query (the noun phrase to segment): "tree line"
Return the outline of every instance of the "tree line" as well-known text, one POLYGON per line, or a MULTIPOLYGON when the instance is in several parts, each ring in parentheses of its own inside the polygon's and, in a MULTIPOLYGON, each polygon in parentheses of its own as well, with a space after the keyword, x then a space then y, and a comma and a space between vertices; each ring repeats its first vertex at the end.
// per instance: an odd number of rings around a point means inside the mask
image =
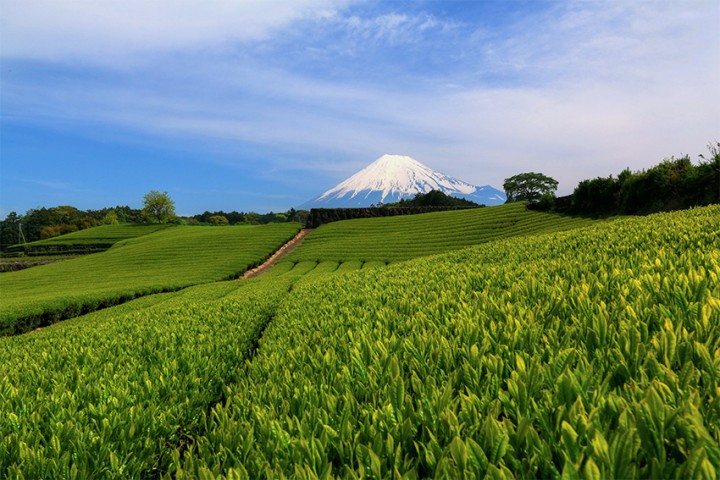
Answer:
POLYGON ((143 216, 142 211, 125 206, 119 206, 97 210, 80 210, 72 206, 60 206, 48 208, 43 207, 28 210, 24 215, 20 215, 15 212, 10 212, 0 224, 0 244, 3 248, 11 245, 35 241, 97 226, 124 223, 140 223, 143 216))
POLYGON ((508 202, 521 201, 529 202, 532 209, 587 216, 642 215, 662 211, 667 211, 720 203, 720 142, 708 146, 709 156, 700 155, 695 165, 687 155, 680 158, 671 157, 648 169, 634 172, 627 168, 616 176, 600 177, 581 181, 570 196, 556 197, 557 181, 540 173, 524 173, 505 179, 504 186, 508 202))
POLYGON ((277 213, 271 212, 263 214, 252 212, 241 212, 233 211, 229 212, 219 211, 211 212, 206 210, 204 213, 192 216, 188 220, 188 224, 233 225, 254 225, 272 223, 278 223, 294 221, 303 221, 308 212, 304 211, 297 211, 292 208, 285 212, 277 213))
POLYGON ((426 206, 439 207, 468 207, 468 208, 484 206, 463 198, 454 197, 446 194, 439 190, 432 190, 426 193, 418 193, 412 198, 402 198, 398 202, 381 205, 388 207, 422 207, 426 206))
POLYGON ((707 158, 701 154, 698 164, 693 164, 689 156, 678 158, 671 157, 648 169, 635 172, 625 169, 616 176, 600 177, 581 181, 569 198, 558 199, 552 207, 557 211, 583 215, 602 216, 621 214, 646 214, 720 203, 720 143, 709 148, 710 154, 707 158))
POLYGON ((102 225, 110 225, 124 223, 145 224, 149 223, 200 224, 260 224, 302 220, 303 212, 298 212, 292 209, 287 212, 260 214, 253 212, 208 212, 190 217, 176 216, 175 205, 168 193, 152 190, 143 197, 143 209, 134 209, 128 206, 119 206, 94 210, 80 210, 73 206, 43 207, 28 210, 24 215, 13 212, 9 213, 4 220, 0 221, 0 250, 4 251, 9 246, 32 242, 102 225))

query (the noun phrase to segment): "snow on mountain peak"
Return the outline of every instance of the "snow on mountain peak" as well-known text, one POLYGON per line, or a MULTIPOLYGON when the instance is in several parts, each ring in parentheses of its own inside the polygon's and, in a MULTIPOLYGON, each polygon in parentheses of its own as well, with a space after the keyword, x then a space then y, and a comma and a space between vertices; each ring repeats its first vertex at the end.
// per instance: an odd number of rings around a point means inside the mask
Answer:
POLYGON ((436 171, 408 156, 385 154, 335 187, 298 207, 299 209, 325 208, 369 207, 373 204, 396 202, 403 198, 412 198, 418 193, 426 193, 432 190, 439 190, 446 194, 487 205, 497 205, 505 202, 505 193, 488 185, 478 187, 436 171))
POLYGON ((396 201, 403 197, 411 196, 417 193, 424 193, 434 190, 440 190, 448 194, 471 194, 476 191, 477 187, 435 171, 408 156, 385 154, 366 167, 335 187, 322 194, 317 200, 323 200, 333 197, 354 197, 362 192, 374 191, 380 193, 380 202, 396 201))

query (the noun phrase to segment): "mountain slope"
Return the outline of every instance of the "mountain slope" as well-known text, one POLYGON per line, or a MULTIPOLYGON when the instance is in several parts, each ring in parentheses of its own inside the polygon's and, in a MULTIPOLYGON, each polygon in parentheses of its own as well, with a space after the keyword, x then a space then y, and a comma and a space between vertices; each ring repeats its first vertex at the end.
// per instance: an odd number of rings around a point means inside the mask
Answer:
POLYGON ((505 202, 505 193, 489 185, 475 186, 433 170, 408 156, 396 155, 383 155, 374 162, 318 197, 303 204, 299 208, 346 207, 365 207, 374 204, 395 202, 403 198, 410 198, 419 193, 426 193, 432 190, 439 190, 449 195, 467 199, 484 205, 497 205, 505 202))

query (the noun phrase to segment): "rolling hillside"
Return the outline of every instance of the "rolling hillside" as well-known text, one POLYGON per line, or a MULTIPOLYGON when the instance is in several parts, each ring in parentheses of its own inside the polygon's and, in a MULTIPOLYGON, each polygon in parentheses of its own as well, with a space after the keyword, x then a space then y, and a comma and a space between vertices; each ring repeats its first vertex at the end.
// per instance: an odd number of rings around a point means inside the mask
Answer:
POLYGON ((166 228, 171 228, 167 225, 155 224, 148 225, 126 224, 121 224, 117 225, 107 225, 90 228, 47 239, 20 245, 27 247, 38 247, 52 245, 64 245, 68 246, 73 245, 100 244, 113 244, 119 241, 146 235, 162 230, 166 228))
POLYGON ((320 247, 303 243, 296 252, 313 247, 312 259, 277 264, 277 271, 251 280, 210 283, 171 293, 153 295, 20 336, 0 338, 0 476, 68 478, 157 477, 211 478, 306 477, 464 477, 714 478, 720 469, 720 376, 720 335, 720 239, 717 228, 720 205, 686 211, 603 222, 568 231, 507 236, 466 248, 385 266, 384 261, 337 261, 317 256, 320 247))
POLYGON ((225 227, 176 227, 162 230, 155 233, 119 241, 108 251, 20 271, 0 274, 0 287, 3 297, 0 307, 0 334, 20 333, 39 326, 152 293, 175 290, 201 283, 205 283, 236 277, 247 269, 260 263, 296 233, 300 227, 295 223, 260 226, 225 227))
POLYGON ((368 218, 349 220, 322 225, 308 236, 301 247, 285 259, 290 262, 313 261, 317 262, 328 261, 343 262, 353 260, 364 262, 377 261, 388 263, 441 253, 508 237, 560 231, 590 225, 593 221, 584 219, 530 211, 521 202, 494 207, 431 213, 398 217, 368 218))

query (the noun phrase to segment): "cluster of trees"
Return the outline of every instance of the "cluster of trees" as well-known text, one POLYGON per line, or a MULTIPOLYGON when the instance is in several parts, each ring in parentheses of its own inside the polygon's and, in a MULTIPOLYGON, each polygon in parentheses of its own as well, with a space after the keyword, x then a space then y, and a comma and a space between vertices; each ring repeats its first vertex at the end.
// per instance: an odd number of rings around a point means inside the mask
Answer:
POLYGON ((143 197, 143 209, 135 209, 125 206, 83 211, 71 206, 30 209, 24 216, 12 211, 0 224, 0 251, 10 246, 53 237, 96 226, 124 223, 148 223, 231 224, 260 224, 304 220, 308 212, 299 212, 292 209, 284 213, 274 213, 260 214, 253 212, 243 213, 207 212, 187 218, 176 216, 174 202, 167 192, 152 190, 143 197))
POLYGON ((617 176, 601 177, 581 181, 570 196, 555 198, 558 181, 539 173, 531 172, 516 175, 505 180, 504 187, 507 197, 507 202, 522 201, 530 202, 532 208, 587 216, 605 216, 621 214, 640 215, 663 211, 675 210, 716 203, 720 203, 720 142, 709 145, 709 156, 700 155, 699 163, 694 164, 688 156, 667 159, 655 166, 645 170, 634 172, 627 168, 617 176))
POLYGON ((265 214, 261 214, 254 212, 239 212, 235 211, 229 212, 220 211, 212 212, 207 211, 201 214, 190 217, 189 222, 194 224, 237 225, 248 224, 252 225, 274 223, 280 223, 294 221, 303 221, 307 215, 307 211, 298 211, 291 209, 286 212, 278 213, 270 212, 265 214))
POLYGON ((102 225, 110 225, 122 223, 167 223, 176 220, 174 202, 166 192, 160 192, 152 190, 143 197, 143 209, 134 209, 128 206, 119 206, 97 210, 80 210, 72 206, 60 206, 56 207, 31 209, 22 216, 12 211, 0 224, 0 249, 4 250, 8 246, 40 240, 102 225))
POLYGON ((411 199, 402 198, 399 202, 382 205, 386 207, 413 207, 432 206, 455 207, 479 207, 480 205, 467 199, 452 197, 439 190, 431 190, 430 192, 424 193, 418 193, 411 199))
POLYGON ((101 225, 114 224, 125 222, 139 222, 143 215, 141 210, 133 209, 127 206, 83 211, 71 206, 57 206, 59 207, 30 209, 23 216, 11 211, 0 224, 0 245, 5 246, 21 243, 30 242, 101 225))
POLYGON ((688 157, 666 159, 659 164, 646 170, 635 172, 625 169, 616 177, 600 177, 580 182, 570 197, 556 203, 555 210, 574 214, 598 216, 621 214, 646 214, 655 212, 682 209, 696 206, 720 203, 720 143, 717 147, 711 148, 711 157, 707 160, 701 156, 701 161, 695 166, 688 157))

